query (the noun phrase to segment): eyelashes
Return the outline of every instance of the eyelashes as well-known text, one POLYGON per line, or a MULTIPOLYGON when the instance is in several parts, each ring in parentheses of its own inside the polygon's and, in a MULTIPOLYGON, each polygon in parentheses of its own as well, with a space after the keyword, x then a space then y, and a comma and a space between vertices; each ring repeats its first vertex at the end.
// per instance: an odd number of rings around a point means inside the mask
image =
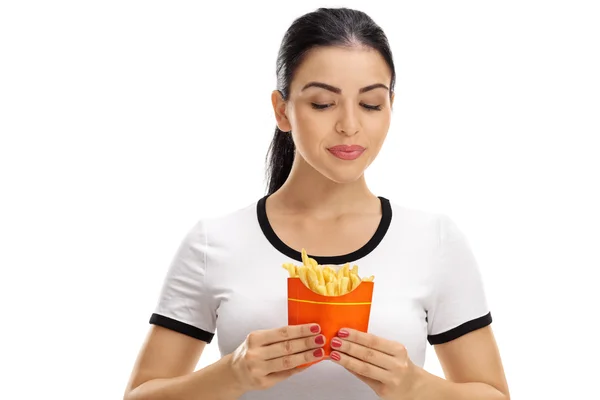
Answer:
POLYGON ((360 105, 362 106, 368 110, 380 111, 382 109, 381 106, 382 105, 372 105, 364 104, 364 103, 360 105))
MULTIPOLYGON (((381 111, 381 105, 371 105, 363 103, 359 104, 364 108, 369 111, 381 111)), ((311 103, 312 108, 318 110, 324 110, 328 108, 334 104, 325 104, 311 103)))

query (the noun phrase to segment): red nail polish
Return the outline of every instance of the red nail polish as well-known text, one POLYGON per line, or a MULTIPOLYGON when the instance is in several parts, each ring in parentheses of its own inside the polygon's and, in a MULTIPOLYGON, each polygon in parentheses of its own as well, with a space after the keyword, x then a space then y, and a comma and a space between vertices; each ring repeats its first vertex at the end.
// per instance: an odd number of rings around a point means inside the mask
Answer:
POLYGON ((321 328, 317 325, 313 325, 310 327, 310 331, 313 333, 319 333, 320 329, 321 328))
POLYGON ((341 357, 341 355, 340 354, 336 352, 332 352, 331 354, 330 352, 330 358, 336 361, 340 361, 341 357))
POLYGON ((320 335, 315 338, 315 343, 319 345, 321 345, 325 343, 324 338, 324 336, 322 335, 320 335))
POLYGON ((350 335, 348 331, 343 329, 341 329, 340 331, 339 329, 338 335, 339 337, 344 338, 348 337, 350 335))
POLYGON ((338 348, 342 346, 342 342, 338 339, 337 338, 333 338, 331 341, 331 346, 334 347, 338 348))
POLYGON ((314 357, 315 357, 319 358, 323 356, 323 349, 321 348, 318 349, 313 352, 314 357))

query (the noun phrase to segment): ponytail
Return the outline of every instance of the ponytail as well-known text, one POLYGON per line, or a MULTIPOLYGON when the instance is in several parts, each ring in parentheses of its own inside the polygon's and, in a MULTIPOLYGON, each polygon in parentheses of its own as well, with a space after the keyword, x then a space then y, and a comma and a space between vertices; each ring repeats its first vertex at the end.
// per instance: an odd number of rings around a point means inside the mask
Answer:
POLYGON ((286 181, 290 173, 294 159, 295 150, 295 146, 290 132, 284 132, 276 127, 274 135, 267 154, 267 185, 268 195, 272 194, 280 188, 286 181))

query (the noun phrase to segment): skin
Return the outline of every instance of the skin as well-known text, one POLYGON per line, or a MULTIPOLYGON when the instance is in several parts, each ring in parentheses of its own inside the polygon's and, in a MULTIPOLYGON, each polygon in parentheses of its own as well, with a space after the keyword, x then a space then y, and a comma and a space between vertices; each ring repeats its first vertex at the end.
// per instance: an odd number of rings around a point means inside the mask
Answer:
MULTIPOLYGON (((369 190, 363 173, 377 156, 385 140, 389 128, 394 94, 380 87, 361 93, 361 88, 379 84, 389 87, 391 74, 383 58, 375 51, 361 47, 342 48, 331 47, 311 50, 296 72, 288 99, 284 100, 276 90, 271 97, 276 120, 280 129, 293 137, 297 150, 291 173, 285 184, 266 201, 267 215, 274 230, 283 241, 294 249, 309 248, 311 254, 324 256, 350 253, 365 244, 372 236, 381 219, 380 200, 369 190), (359 144, 367 149, 354 161, 339 160, 326 149, 337 144, 359 144), (338 94, 318 86, 304 89, 311 82, 320 82, 340 89, 338 94), (317 110, 310 103, 327 104, 328 108, 317 110), (380 110, 370 110, 364 105, 379 106, 380 110)), ((292 368, 312 359, 314 350, 322 346, 315 343, 316 336, 308 326, 279 327, 250 334, 237 350, 204 369, 194 371, 206 343, 158 326, 152 326, 139 354, 124 395, 124 399, 236 399, 249 390, 264 389, 300 371, 292 368)), ((347 336, 341 330, 335 338, 324 338, 330 343, 339 343, 331 358, 367 384, 383 399, 509 400, 510 396, 499 353, 491 327, 487 326, 444 344, 434 346, 446 379, 435 376, 412 363, 402 343, 346 328, 347 336)))

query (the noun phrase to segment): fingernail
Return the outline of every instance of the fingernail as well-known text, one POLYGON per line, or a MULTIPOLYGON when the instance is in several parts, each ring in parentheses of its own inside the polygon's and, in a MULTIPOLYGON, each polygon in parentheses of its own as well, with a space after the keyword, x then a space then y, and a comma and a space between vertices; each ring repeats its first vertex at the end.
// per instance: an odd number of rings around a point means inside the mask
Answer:
POLYGON ((336 352, 332 352, 331 354, 330 352, 330 358, 336 361, 340 361, 341 357, 341 355, 340 354, 336 352))
POLYGON ((323 349, 321 348, 318 349, 313 352, 314 357, 315 357, 319 358, 323 356, 323 349))
POLYGON ((342 344, 341 340, 337 339, 338 338, 333 338, 331 341, 331 346, 334 347, 338 348, 342 346, 342 344))
POLYGON ((324 336, 322 335, 320 335, 315 338, 315 343, 319 345, 321 345, 325 343, 324 336))
POLYGON ((314 333, 319 333, 320 329, 319 325, 312 325, 310 329, 311 332, 314 333))
POLYGON ((348 331, 344 329, 340 329, 342 330, 339 330, 338 335, 339 337, 344 338, 348 337, 350 335, 348 331))

